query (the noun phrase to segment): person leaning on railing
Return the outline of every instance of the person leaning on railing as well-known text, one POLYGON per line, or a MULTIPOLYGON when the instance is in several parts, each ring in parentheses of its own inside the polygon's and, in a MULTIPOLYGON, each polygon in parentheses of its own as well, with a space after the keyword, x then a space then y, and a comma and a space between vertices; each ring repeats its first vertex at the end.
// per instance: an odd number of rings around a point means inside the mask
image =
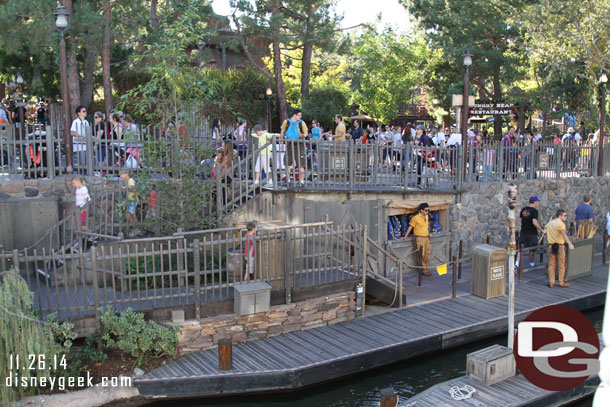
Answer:
MULTIPOLYGON (((270 169, 271 146, 269 145, 261 150, 255 164, 255 177, 254 186, 259 185, 261 178, 261 171, 264 170, 267 178, 267 186, 272 188, 273 184, 270 169)), ((264 131, 262 125, 258 124, 253 127, 251 135, 252 137, 257 139, 259 148, 263 146, 272 140, 272 134, 264 131)))
POLYGON ((429 231, 429 205, 426 203, 421 203, 417 208, 417 214, 411 218, 406 234, 400 239, 406 239, 412 231, 413 232, 414 238, 414 246, 417 251, 421 251, 419 257, 421 262, 420 265, 421 266, 423 275, 427 276, 431 276, 428 263, 430 254, 429 231))
POLYGON ((299 172, 299 180, 301 184, 304 184, 304 173, 306 162, 306 156, 305 145, 298 141, 307 137, 308 131, 306 124, 302 119, 302 111, 299 109, 294 109, 291 118, 286 120, 282 123, 280 135, 287 140, 286 149, 286 153, 284 157, 285 164, 287 171, 286 175, 289 180, 293 165, 297 167, 299 172))

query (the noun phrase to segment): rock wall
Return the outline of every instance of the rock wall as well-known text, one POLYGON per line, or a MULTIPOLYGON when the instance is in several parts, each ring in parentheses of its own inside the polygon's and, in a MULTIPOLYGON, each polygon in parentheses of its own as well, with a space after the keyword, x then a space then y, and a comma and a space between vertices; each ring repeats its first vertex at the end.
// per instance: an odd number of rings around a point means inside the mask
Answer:
POLYGON ((355 292, 346 292, 290 304, 272 306, 269 311, 249 315, 239 316, 234 314, 217 316, 194 321, 192 320, 174 324, 166 323, 167 326, 179 326, 179 353, 186 353, 210 348, 216 345, 219 339, 226 338, 231 338, 234 343, 302 330, 330 325, 355 319, 355 292))
MULTIPOLYGON (((459 240, 463 241, 465 254, 469 253, 473 246, 485 242, 486 236, 491 235, 491 244, 504 247, 508 239, 508 233, 506 225, 507 213, 507 183, 478 183, 463 186, 465 190, 460 196, 457 203, 451 207, 452 231, 452 241, 456 244, 459 240)), ((547 180, 515 181, 518 188, 518 210, 528 204, 530 195, 537 195, 541 201, 539 205, 540 220, 543 227, 547 222, 553 218, 556 210, 560 208, 566 210, 568 214, 568 223, 574 221, 574 212, 576 208, 587 194, 592 196, 592 205, 595 215, 595 223, 598 228, 597 237, 604 233, 606 221, 605 215, 610 208, 610 177, 597 177, 595 178, 579 178, 563 180, 547 180)), ((518 220, 516 229, 520 230, 520 224, 518 220)))

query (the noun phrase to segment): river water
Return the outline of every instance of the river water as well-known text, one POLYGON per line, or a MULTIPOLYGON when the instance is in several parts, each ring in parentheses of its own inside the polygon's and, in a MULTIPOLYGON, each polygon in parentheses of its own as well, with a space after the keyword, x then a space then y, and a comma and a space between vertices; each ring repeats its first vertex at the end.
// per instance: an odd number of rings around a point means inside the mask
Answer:
MULTIPOLYGON (((379 392, 386 387, 394 387, 402 401, 434 385, 465 374, 466 354, 494 344, 506 345, 506 334, 479 342, 463 346, 439 353, 409 360, 369 371, 343 379, 299 391, 278 394, 226 397, 211 399, 170 401, 153 403, 149 407, 168 407, 172 406, 201 407, 286 407, 379 407, 379 392)), ((598 332, 600 332, 603 315, 603 308, 585 313, 595 325, 598 332)), ((573 407, 591 406, 591 399, 574 404, 573 407)))

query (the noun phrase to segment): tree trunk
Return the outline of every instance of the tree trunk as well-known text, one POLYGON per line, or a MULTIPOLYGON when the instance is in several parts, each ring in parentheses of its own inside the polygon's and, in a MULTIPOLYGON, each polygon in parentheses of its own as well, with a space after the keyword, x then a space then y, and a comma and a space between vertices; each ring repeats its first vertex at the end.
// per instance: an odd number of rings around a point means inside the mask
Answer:
POLYGON ((151 1, 150 12, 150 25, 154 32, 155 31, 156 31, 158 27, 157 13, 158 5, 158 0, 153 0, 151 1))
MULTIPOLYGON (((546 109, 545 109, 542 114, 543 125, 542 126, 542 133, 543 137, 547 137, 547 113, 546 109)), ((539 131, 541 130, 539 129, 538 129, 539 131)))
POLYGON ((313 49, 313 44, 309 43, 306 43, 303 50, 302 65, 302 70, 301 93, 301 97, 309 93, 310 82, 311 64, 313 49))
MULTIPOLYGON (((110 71, 110 32, 111 6, 110 0, 105 0, 104 6, 103 23, 102 57, 102 69, 104 98, 104 108, 106 113, 106 117, 110 117, 110 113, 113 107, 112 91, 112 87, 110 71)), ((151 23, 153 20, 153 6, 151 3, 151 23)), ((155 17, 154 21, 156 21, 156 1, 153 1, 155 9, 155 17)))
POLYGON ((73 41, 70 41, 71 44, 70 49, 68 56, 68 89, 70 104, 71 108, 70 117, 74 117, 74 110, 80 103, 80 76, 78 70, 78 65, 76 51, 76 46, 73 41))
MULTIPOLYGON (((495 67, 493 74, 493 93, 495 101, 500 101, 502 97, 502 91, 500 83, 500 76, 499 67, 495 67)), ((502 116, 496 115, 494 117, 494 137, 502 137, 502 116)))
MULTIPOLYGON (((286 96, 282 74, 282 66, 279 33, 279 25, 275 30, 273 45, 274 74, 278 95, 278 101, 280 117, 280 122, 283 122, 287 117, 286 96)), ((275 16, 279 15, 280 1, 276 0, 272 8, 272 15, 275 16)))
MULTIPOLYGON (((74 116, 74 110, 80 103, 80 79, 76 55, 76 45, 73 39, 68 35, 66 35, 67 57, 67 68, 66 72, 69 107, 70 112, 65 112, 71 121, 74 116)), ((67 9, 70 15, 73 15, 73 4, 72 0, 63 0, 63 4, 67 9)))
POLYGON ((517 128, 521 130, 522 132, 525 128, 525 111, 526 103, 522 101, 521 100, 518 104, 517 128))
POLYGON ((83 81, 80 87, 81 92, 80 103, 89 109, 89 107, 93 101, 94 85, 94 73, 96 66, 97 55, 94 47, 91 43, 86 50, 86 58, 84 66, 83 75, 83 81))

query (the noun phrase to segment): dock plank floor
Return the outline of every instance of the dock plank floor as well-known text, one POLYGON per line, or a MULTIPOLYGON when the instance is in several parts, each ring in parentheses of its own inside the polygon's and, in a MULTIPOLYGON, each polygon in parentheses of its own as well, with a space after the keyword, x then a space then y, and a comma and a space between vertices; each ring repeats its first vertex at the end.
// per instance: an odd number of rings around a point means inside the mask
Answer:
MULTIPOLYGON (((175 398, 296 389, 425 354, 439 351, 506 331, 507 296, 487 300, 469 295, 380 313, 334 325, 233 344, 233 369, 229 371, 218 370, 217 349, 211 349, 189 354, 134 379, 134 383, 145 397, 162 397, 175 398)), ((572 281, 569 289, 548 288, 544 280, 534 280, 515 287, 516 322, 521 321, 532 311, 547 305, 565 304, 578 309, 588 309, 604 304, 609 266, 597 266, 591 276, 572 281)), ((507 390, 514 385, 522 392, 535 391, 524 384, 505 383, 507 390)), ((496 397, 492 391, 480 397, 496 397)))
POLYGON ((400 403, 399 407, 415 406, 420 407, 458 407, 462 406, 483 407, 523 407, 532 405, 540 407, 562 405, 570 401, 574 401, 592 394, 599 383, 597 376, 587 379, 584 383, 568 392, 556 392, 544 390, 533 385, 524 376, 520 374, 491 386, 487 386, 466 376, 459 377, 436 385, 400 403), (476 391, 471 398, 463 400, 454 400, 449 393, 449 389, 454 386, 464 387, 466 385, 472 386, 476 391))

